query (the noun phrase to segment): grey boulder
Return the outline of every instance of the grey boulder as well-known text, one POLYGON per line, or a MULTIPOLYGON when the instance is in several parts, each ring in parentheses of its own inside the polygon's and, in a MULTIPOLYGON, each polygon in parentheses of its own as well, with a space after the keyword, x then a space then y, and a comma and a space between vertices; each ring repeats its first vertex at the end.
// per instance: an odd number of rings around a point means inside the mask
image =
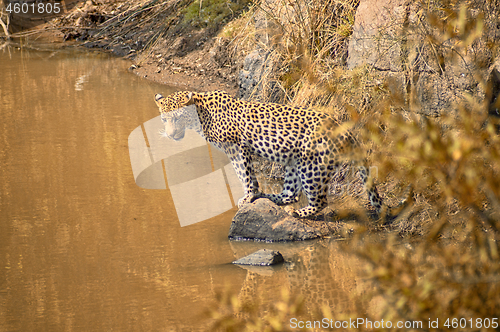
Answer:
POLYGON ((296 241, 313 239, 321 237, 322 234, 320 230, 307 225, 299 219, 293 217, 280 207, 269 200, 261 198, 250 204, 247 204, 238 211, 232 221, 229 232, 229 238, 233 240, 257 240, 273 242, 288 241, 296 241))

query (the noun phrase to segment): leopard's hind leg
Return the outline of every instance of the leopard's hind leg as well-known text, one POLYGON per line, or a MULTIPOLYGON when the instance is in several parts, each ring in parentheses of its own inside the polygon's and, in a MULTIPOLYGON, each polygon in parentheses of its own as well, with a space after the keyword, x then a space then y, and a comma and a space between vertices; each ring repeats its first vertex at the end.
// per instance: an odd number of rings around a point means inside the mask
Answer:
MULTIPOLYGON (((285 176, 284 180, 283 189, 280 194, 261 194, 260 197, 264 198, 268 198, 273 202, 278 205, 285 205, 290 204, 296 202, 301 189, 301 182, 300 178, 297 174, 297 170, 295 166, 285 166, 285 176)), ((255 197, 252 201, 253 201, 259 197, 255 197)))
POLYGON ((359 166, 360 172, 359 172, 362 182, 365 187, 370 203, 376 210, 377 214, 381 212, 383 202, 380 196, 376 187, 373 182, 373 177, 370 173, 370 170, 365 166, 359 166))
POLYGON ((320 211, 327 206, 327 194, 329 187, 329 181, 331 177, 332 167, 322 167, 315 164, 308 165, 303 165, 298 168, 298 175, 300 176, 301 184, 308 201, 308 205, 305 207, 293 212, 293 216, 303 218, 308 217, 320 211))

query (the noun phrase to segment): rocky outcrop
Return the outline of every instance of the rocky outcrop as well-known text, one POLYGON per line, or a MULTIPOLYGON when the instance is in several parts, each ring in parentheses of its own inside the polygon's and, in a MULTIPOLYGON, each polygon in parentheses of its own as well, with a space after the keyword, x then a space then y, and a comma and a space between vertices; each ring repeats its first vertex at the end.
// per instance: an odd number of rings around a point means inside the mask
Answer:
MULTIPOLYGON (((255 31, 256 45, 255 49, 246 56, 243 62, 243 68, 239 71, 238 82, 239 89, 236 97, 246 100, 255 100, 278 101, 282 96, 282 92, 279 88, 274 77, 279 66, 279 61, 273 53, 273 47, 271 43, 272 36, 277 33, 275 23, 269 19, 264 10, 260 9, 255 13, 253 20, 255 31)), ((268 10, 275 5, 274 0, 267 0, 262 3, 268 10)))
POLYGON ((446 21, 430 23, 425 14, 426 10, 417 3, 406 0, 361 0, 356 13, 353 31, 349 41, 347 67, 352 69, 363 65, 367 65, 379 71, 382 76, 389 76, 407 100, 420 106, 420 113, 430 116, 438 116, 450 109, 452 104, 463 97, 464 93, 481 94, 487 93, 477 82, 476 74, 487 75, 494 60, 490 46, 500 41, 500 21, 497 5, 477 3, 468 9, 466 19, 470 25, 468 34, 473 34, 474 22, 478 21, 480 12, 485 13, 484 28, 480 37, 473 44, 461 48, 460 30, 448 35, 444 31, 452 29, 452 21, 446 21))
POLYGON ((349 43, 347 65, 349 69, 366 64, 370 65, 379 70, 386 70, 396 72, 402 70, 401 51, 401 44, 404 26, 406 20, 407 10, 407 0, 371 0, 369 1, 361 1, 357 10, 352 35, 349 43))
POLYGON ((284 259, 282 255, 279 251, 270 250, 266 249, 262 249, 249 255, 232 262, 232 264, 243 265, 263 266, 267 266, 279 264, 284 262, 284 259))
POLYGON ((243 240, 248 239, 274 242, 283 241, 293 241, 306 240, 318 238, 324 235, 320 229, 309 225, 300 219, 295 218, 290 215, 283 209, 267 199, 257 199, 254 203, 246 205, 238 211, 232 221, 229 232, 229 238, 233 240, 243 240))
POLYGON ((263 50, 254 50, 245 57, 243 67, 239 74, 239 83, 238 98, 248 100, 252 98, 256 99, 255 97, 259 96, 262 89, 262 78, 268 66, 267 61, 270 52, 263 50))
POLYGON ((496 61, 492 66, 488 77, 488 81, 489 89, 486 94, 487 99, 489 106, 489 114, 496 117, 500 117, 500 57, 498 57, 496 61))

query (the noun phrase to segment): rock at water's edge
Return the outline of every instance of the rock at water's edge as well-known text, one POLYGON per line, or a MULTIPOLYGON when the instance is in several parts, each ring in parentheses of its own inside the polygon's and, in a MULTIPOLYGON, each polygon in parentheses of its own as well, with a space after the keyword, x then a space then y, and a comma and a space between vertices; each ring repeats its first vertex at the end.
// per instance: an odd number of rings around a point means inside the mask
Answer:
POLYGON ((244 265, 263 266, 267 266, 279 264, 284 262, 283 257, 279 251, 270 250, 266 249, 262 249, 249 255, 232 262, 234 264, 244 265))
POLYGON ((268 199, 257 199, 254 203, 246 205, 238 211, 232 221, 229 232, 229 239, 248 239, 268 241, 292 241, 314 239, 322 236, 320 230, 312 227, 305 224, 299 219, 292 217, 288 213, 268 199))

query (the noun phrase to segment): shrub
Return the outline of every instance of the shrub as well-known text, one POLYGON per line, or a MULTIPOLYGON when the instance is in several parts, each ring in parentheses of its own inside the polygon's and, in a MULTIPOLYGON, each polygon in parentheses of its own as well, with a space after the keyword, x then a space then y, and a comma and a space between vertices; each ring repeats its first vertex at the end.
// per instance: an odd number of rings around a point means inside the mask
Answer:
MULTIPOLYGON (((387 229, 396 231, 381 237, 372 226, 360 227, 344 248, 358 255, 366 262, 366 275, 373 288, 368 297, 381 299, 376 309, 367 311, 368 301, 362 301, 358 311, 351 314, 352 318, 367 316, 372 320, 405 320, 422 321, 425 329, 432 330, 427 322, 439 319, 439 329, 445 329, 446 319, 466 319, 469 329, 482 330, 475 319, 496 318, 500 310, 500 262, 499 251, 500 207, 500 120, 490 109, 500 107, 488 75, 491 62, 499 56, 498 36, 490 31, 499 16, 499 4, 494 2, 450 1, 421 1, 413 7, 416 19, 407 28, 410 39, 419 41, 419 49, 425 57, 415 56, 407 39, 402 73, 403 81, 365 66, 349 72, 343 66, 346 39, 351 28, 356 3, 347 1, 299 1, 282 3, 282 8, 267 11, 282 29, 275 50, 282 60, 281 73, 272 79, 278 80, 290 104, 319 107, 332 112, 338 117, 357 122, 360 126, 360 133, 372 153, 370 158, 377 167, 382 188, 410 188, 410 198, 416 203, 400 213, 387 229), (419 89, 414 78, 422 73, 423 62, 436 64, 436 74, 453 78, 453 67, 466 68, 473 82, 455 93, 457 97, 447 103, 445 108, 436 113, 427 112, 418 97, 419 89), (411 244, 401 246, 401 237, 412 240, 411 244), (338 15, 334 8, 345 10, 350 14, 338 15)), ((322 312, 324 317, 331 319, 337 318, 325 307, 322 312)), ((391 201, 391 194, 386 192, 386 200, 391 201)))

